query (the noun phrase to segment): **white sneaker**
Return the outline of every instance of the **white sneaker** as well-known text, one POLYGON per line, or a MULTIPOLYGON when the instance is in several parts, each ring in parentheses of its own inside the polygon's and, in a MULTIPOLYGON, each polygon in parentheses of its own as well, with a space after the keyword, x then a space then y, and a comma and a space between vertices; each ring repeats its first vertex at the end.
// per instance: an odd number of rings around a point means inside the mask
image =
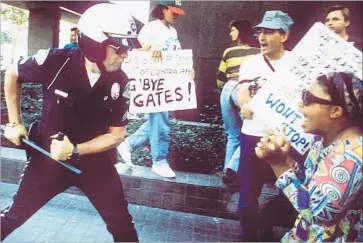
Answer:
POLYGON ((129 167, 135 167, 131 160, 131 152, 129 151, 129 147, 127 141, 128 140, 124 140, 117 148, 117 149, 123 160, 129 167))
POLYGON ((177 175, 174 172, 167 163, 163 164, 157 165, 159 164, 153 165, 152 166, 152 171, 157 174, 163 177, 169 178, 173 178, 177 175))
POLYGON ((116 164, 115 163, 115 167, 118 173, 118 174, 122 174, 129 168, 131 167, 127 166, 124 166, 124 163, 120 163, 120 162, 116 164))

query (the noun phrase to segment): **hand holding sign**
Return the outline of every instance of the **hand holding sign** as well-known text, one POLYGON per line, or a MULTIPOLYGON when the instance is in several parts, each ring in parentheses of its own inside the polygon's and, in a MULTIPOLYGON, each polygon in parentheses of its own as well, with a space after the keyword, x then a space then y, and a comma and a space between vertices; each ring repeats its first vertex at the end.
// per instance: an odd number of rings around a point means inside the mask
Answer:
POLYGON ((157 47, 152 47, 152 57, 155 62, 161 62, 162 60, 162 51, 161 47, 155 46, 157 47))
POLYGON ((251 120, 253 117, 253 111, 249 108, 247 104, 243 104, 240 110, 240 112, 241 116, 245 119, 251 120))

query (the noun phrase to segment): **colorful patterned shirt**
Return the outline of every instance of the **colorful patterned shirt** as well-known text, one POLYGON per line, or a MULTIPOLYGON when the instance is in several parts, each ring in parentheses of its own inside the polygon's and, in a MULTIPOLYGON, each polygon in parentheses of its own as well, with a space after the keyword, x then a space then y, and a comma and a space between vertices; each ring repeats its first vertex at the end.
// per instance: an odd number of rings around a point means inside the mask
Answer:
POLYGON ((303 168, 299 168, 298 164, 292 169, 282 174, 276 182, 276 186, 281 189, 299 213, 294 227, 282 238, 282 242, 342 242, 363 241, 363 205, 362 188, 363 164, 362 162, 363 136, 353 140, 339 140, 324 148, 321 141, 315 141, 305 162, 303 168))

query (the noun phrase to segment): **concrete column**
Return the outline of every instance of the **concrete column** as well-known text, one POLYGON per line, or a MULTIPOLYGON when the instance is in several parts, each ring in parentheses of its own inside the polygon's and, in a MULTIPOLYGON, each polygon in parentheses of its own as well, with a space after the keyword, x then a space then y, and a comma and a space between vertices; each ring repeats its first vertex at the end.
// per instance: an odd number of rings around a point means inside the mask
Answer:
POLYGON ((32 55, 36 53, 40 49, 45 49, 54 47, 58 47, 59 35, 59 22, 61 14, 59 7, 55 3, 49 2, 50 3, 42 2, 32 2, 28 4, 29 14, 29 23, 28 46, 28 55, 32 55))

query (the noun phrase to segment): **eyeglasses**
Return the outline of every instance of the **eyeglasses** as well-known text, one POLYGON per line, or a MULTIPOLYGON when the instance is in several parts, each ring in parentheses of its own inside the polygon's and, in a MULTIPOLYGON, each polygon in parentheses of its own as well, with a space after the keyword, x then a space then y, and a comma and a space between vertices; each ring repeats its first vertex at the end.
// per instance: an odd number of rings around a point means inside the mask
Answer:
POLYGON ((302 97, 303 105, 306 106, 307 106, 314 103, 325 105, 335 105, 335 103, 331 101, 319 98, 315 96, 310 92, 307 90, 303 90, 302 93, 302 97))
POLYGON ((102 43, 110 47, 115 50, 118 55, 125 53, 133 48, 133 47, 138 48, 138 42, 136 38, 126 38, 118 36, 113 35, 109 33, 105 33, 104 31, 104 33, 108 38, 102 43))

